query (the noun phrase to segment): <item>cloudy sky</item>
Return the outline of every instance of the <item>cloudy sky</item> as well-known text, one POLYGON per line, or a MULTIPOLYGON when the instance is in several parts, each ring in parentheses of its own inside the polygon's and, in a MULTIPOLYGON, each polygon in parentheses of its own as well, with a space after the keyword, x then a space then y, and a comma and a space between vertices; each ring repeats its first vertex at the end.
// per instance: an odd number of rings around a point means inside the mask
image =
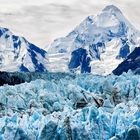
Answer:
POLYGON ((104 8, 107 5, 111 5, 111 4, 115 5, 119 8, 120 8, 126 17, 136 28, 140 30, 140 1, 138 0, 0 0, 0 26, 10 28, 15 34, 26 37, 28 40, 41 47, 44 47, 51 42, 56 38, 67 35, 70 31, 84 19, 89 15, 95 15, 100 12, 100 10, 104 8))

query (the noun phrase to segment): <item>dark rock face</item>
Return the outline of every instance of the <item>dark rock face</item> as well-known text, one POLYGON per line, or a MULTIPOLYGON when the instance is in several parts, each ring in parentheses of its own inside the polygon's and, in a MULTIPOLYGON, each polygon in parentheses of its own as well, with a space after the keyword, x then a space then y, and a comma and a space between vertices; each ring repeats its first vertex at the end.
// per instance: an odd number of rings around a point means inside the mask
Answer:
POLYGON ((96 43, 98 44, 93 44, 89 46, 89 52, 92 58, 99 60, 101 60, 101 53, 103 53, 105 49, 105 44, 101 42, 96 43))
POLYGON ((81 73, 90 73, 91 71, 90 62, 91 60, 87 53, 86 49, 80 48, 72 52, 72 56, 68 67, 69 67, 70 71, 71 70, 75 69, 80 66, 81 69, 81 73))
POLYGON ((5 84, 12 85, 21 84, 19 83, 24 83, 25 82, 23 78, 20 78, 20 77, 13 74, 13 75, 9 73, 5 72, 0 72, 0 86, 3 86, 5 84))
POLYGON ((128 72, 128 70, 132 70, 134 73, 139 74, 140 74, 140 47, 136 48, 135 49, 129 56, 128 56, 126 60, 125 60, 120 64, 118 66, 113 72, 113 74, 118 75, 120 75, 124 72, 128 72))
POLYGON ((122 39, 121 37, 122 47, 120 50, 119 54, 119 58, 126 58, 130 53, 130 49, 128 48, 130 48, 127 42, 129 40, 125 39, 122 39))

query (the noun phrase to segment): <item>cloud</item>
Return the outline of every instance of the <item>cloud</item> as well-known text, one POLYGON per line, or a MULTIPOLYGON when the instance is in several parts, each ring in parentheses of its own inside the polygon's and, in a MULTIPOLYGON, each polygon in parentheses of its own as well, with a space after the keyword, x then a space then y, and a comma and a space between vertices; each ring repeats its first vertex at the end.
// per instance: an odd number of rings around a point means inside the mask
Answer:
POLYGON ((113 4, 117 6, 121 9, 124 14, 136 28, 140 30, 140 18, 139 20, 140 12, 139 8, 140 2, 140 1, 134 0, 79 0, 27 0, 0 0, 1 5, 0 6, 0 26, 9 28, 14 32, 19 35, 24 36, 29 40, 34 43, 41 47, 43 47, 47 44, 51 42, 56 38, 67 35, 67 34, 84 19, 89 15, 95 15, 100 12, 100 10, 104 8, 107 5, 113 4))

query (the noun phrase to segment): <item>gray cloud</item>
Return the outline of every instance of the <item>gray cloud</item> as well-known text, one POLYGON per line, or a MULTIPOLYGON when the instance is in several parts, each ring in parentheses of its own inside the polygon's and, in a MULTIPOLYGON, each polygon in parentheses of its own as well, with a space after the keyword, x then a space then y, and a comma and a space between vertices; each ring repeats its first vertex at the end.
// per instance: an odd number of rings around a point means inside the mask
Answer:
POLYGON ((140 1, 134 0, 79 0, 45 0, 0 0, 0 26, 9 28, 14 32, 19 35, 25 36, 27 39, 42 47, 54 40, 56 38, 67 35, 68 31, 69 32, 85 18, 89 15, 95 15, 100 12, 100 10, 104 8, 106 5, 113 4, 117 6, 121 9, 124 14, 136 28, 140 30, 140 18, 139 20, 140 12, 139 8, 140 2, 140 1))

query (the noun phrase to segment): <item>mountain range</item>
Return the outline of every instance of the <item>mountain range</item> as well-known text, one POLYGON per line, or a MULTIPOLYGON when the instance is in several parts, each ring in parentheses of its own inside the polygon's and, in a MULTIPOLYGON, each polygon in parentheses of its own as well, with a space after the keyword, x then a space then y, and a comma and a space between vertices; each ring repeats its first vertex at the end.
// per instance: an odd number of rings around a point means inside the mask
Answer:
MULTIPOLYGON (((104 8, 98 15, 94 16, 89 16, 79 25, 66 36, 61 38, 56 39, 46 50, 41 49, 33 44, 29 42, 24 38, 15 35, 6 28, 0 28, 0 71, 25 71, 23 72, 32 71, 36 71, 40 72, 44 71, 57 72, 63 72, 86 73, 91 73, 95 74, 106 75, 112 73, 117 74, 128 71, 122 69, 121 72, 115 72, 117 67, 120 63, 125 62, 129 59, 129 63, 130 61, 129 57, 133 51, 139 47, 140 42, 139 40, 140 36, 140 32, 125 18, 123 14, 118 8, 113 5, 109 5, 104 8)), ((139 50, 137 54, 139 56, 139 50)))

